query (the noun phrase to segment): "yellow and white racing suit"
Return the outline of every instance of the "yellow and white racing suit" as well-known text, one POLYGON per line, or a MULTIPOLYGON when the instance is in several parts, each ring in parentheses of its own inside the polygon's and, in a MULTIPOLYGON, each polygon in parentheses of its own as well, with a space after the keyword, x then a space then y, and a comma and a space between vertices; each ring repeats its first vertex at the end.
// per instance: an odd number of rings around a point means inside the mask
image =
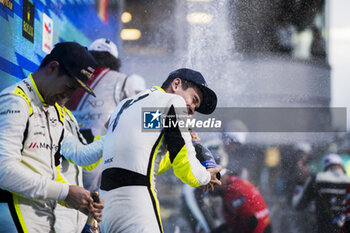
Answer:
MULTIPOLYGON (((71 109, 73 114, 76 118, 84 135, 89 143, 91 142, 88 136, 90 136, 90 139, 105 134, 105 124, 117 105, 122 99, 135 95, 135 91, 128 79, 127 75, 107 68, 96 68, 94 75, 89 81, 89 84, 96 95, 96 97, 90 95, 82 90, 75 93, 67 104, 67 108, 71 109)), ((98 191, 101 181, 102 166, 101 164, 92 170, 83 169, 83 177, 84 187, 90 191, 98 191)))
POLYGON ((131 98, 123 100, 112 114, 107 133, 104 138, 103 159, 103 168, 101 188, 101 196, 104 201, 103 219, 100 225, 102 232, 135 233, 135 232, 154 233, 163 232, 159 211, 159 207, 155 187, 156 175, 171 167, 172 167, 175 175, 183 182, 195 187, 208 184, 210 180, 210 174, 200 163, 196 158, 195 150, 192 144, 190 135, 188 131, 182 131, 177 127, 149 132, 143 131, 144 114, 143 109, 151 107, 155 113, 158 108, 166 117, 173 116, 180 120, 182 114, 187 114, 186 104, 183 98, 178 95, 166 93, 159 87, 153 87, 131 98), (179 111, 180 108, 186 112, 179 111))
MULTIPOLYGON (((81 233, 87 219, 86 215, 75 209, 67 208, 61 205, 57 205, 55 212, 56 221, 55 222, 55 227, 56 233, 81 233)), ((59 170, 61 175, 68 184, 72 185, 83 186, 82 173, 82 168, 66 159, 62 157, 59 170)), ((67 136, 68 132, 72 135, 74 135, 77 140, 76 143, 82 144, 86 144, 84 137, 80 133, 78 124, 75 118, 69 110, 63 107, 65 112, 65 139, 67 136)), ((64 147, 68 151, 73 151, 73 148, 66 148, 65 141, 64 138, 61 145, 61 154, 64 156, 62 152, 64 147)))
POLYGON ((58 105, 52 106, 46 105, 31 75, 29 77, 12 86, 8 87, 0 93, 0 232, 54 232, 54 210, 57 201, 64 201, 69 192, 69 185, 55 181, 58 175, 56 167, 59 163, 59 146, 63 136, 64 118, 64 112, 58 105))

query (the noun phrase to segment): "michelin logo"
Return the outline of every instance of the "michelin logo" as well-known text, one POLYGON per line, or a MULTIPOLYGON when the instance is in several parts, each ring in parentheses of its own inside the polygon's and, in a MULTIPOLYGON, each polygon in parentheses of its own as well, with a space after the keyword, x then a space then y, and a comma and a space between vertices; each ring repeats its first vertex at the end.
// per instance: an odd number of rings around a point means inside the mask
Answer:
POLYGON ((157 111, 144 111, 143 114, 143 128, 146 129, 160 129, 161 127, 161 114, 158 109, 157 111))

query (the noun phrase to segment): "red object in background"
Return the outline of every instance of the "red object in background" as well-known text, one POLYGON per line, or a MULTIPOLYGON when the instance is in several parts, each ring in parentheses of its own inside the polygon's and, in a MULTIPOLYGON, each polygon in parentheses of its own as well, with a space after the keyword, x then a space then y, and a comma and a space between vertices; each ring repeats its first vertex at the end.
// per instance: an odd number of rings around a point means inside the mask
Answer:
MULTIPOLYGON (((72 111, 79 110, 77 109, 79 105, 80 103, 80 106, 83 106, 83 101, 85 102, 89 94, 84 91, 86 90, 81 89, 76 91, 75 91, 73 95, 70 99, 66 104, 65 106, 70 110, 72 111), (85 95, 85 99, 84 97, 85 95)), ((92 76, 88 81, 88 85, 91 87, 92 91, 98 83, 103 77, 103 76, 96 80, 102 71, 106 70, 108 68, 96 68, 92 76)))
POLYGON ((106 24, 108 23, 108 0, 99 0, 98 3, 98 15, 101 20, 106 24))
POLYGON ((265 228, 270 224, 270 220, 268 210, 265 202, 262 196, 258 190, 254 185, 247 181, 240 178, 234 176, 230 176, 227 188, 223 198, 224 205, 223 208, 223 212, 226 222, 231 228, 236 230, 241 229, 236 232, 244 233, 248 232, 257 233, 263 233, 265 228), (250 224, 252 225, 256 225, 255 229, 252 232, 250 224), (256 223, 252 223, 253 218, 256 223), (256 219, 254 219, 255 215, 256 219))

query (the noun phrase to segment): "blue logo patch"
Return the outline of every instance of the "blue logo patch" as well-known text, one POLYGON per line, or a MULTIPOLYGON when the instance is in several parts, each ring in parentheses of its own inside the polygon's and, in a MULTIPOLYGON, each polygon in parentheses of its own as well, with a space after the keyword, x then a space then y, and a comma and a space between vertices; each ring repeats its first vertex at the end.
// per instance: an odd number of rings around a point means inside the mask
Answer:
POLYGON ((113 157, 109 158, 104 161, 104 165, 105 164, 113 162, 113 157))
POLYGON ((158 109, 157 111, 144 111, 143 114, 143 128, 146 129, 160 129, 161 127, 161 114, 158 109))
POLYGON ((241 197, 237 199, 232 202, 231 205, 234 211, 237 211, 235 210, 246 202, 246 201, 244 197, 241 197))

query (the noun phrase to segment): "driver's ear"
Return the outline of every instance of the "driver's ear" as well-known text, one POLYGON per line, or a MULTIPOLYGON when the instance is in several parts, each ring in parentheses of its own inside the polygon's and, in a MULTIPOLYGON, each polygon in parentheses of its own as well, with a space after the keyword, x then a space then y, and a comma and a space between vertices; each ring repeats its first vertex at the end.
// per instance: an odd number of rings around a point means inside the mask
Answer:
POLYGON ((51 74, 55 72, 58 72, 59 66, 60 65, 58 61, 53 61, 49 62, 48 66, 48 70, 47 70, 49 74, 51 74))
POLYGON ((178 90, 181 86, 181 82, 182 83, 180 78, 175 78, 172 83, 172 87, 173 91, 174 91, 178 90))

